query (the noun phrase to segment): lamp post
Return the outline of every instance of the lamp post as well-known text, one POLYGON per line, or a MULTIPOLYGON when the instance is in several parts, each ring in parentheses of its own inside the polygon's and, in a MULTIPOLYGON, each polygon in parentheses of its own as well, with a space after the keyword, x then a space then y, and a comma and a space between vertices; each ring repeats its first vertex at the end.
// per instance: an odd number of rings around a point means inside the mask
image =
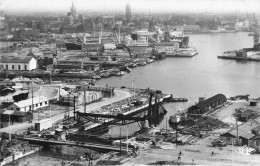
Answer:
POLYGON ((178 143, 177 144, 178 140, 178 126, 180 119, 180 115, 176 115, 175 117, 174 115, 173 122, 176 126, 176 147, 178 143))
POLYGON ((11 141, 11 133, 10 120, 10 113, 9 115, 9 141, 11 141))
POLYGON ((9 126, 8 124, 9 130, 9 141, 11 141, 11 124, 10 115, 14 113, 15 112, 11 110, 8 110, 4 112, 9 115, 9 126))
POLYGON ((126 144, 127 147, 127 156, 128 154, 128 124, 127 127, 127 136, 126 137, 127 141, 126 139, 127 145, 126 144))
POLYGON ((238 117, 235 117, 236 121, 236 131, 237 129, 236 135, 237 133, 236 143, 238 146, 238 137, 239 139, 238 130, 238 124, 237 123, 238 117))
POLYGON ((49 101, 49 114, 51 120, 51 105, 49 101))
POLYGON ((121 147, 122 145, 121 134, 121 126, 120 128, 120 155, 122 151, 121 147))
POLYGON ((50 71, 50 84, 52 84, 52 71, 50 71))
POLYGON ((71 93, 69 91, 68 96, 68 108, 67 106, 68 111, 67 115, 67 119, 69 122, 69 115, 70 111, 69 113, 70 109, 69 111, 70 107, 69 109, 70 103, 70 95, 71 93))

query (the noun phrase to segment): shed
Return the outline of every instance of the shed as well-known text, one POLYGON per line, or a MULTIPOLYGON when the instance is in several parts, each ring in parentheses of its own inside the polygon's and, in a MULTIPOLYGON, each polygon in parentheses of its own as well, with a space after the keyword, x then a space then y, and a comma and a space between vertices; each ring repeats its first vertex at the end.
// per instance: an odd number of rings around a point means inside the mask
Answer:
POLYGON ((197 104, 192 106, 188 109, 188 113, 195 114, 202 114, 208 111, 209 111, 210 108, 215 108, 222 105, 223 104, 227 101, 227 99, 225 95, 221 94, 218 94, 214 96, 198 103, 197 104))
POLYGON ((247 122, 242 124, 243 125, 238 126, 238 128, 231 129, 231 130, 221 135, 221 140, 227 143, 228 144, 232 144, 232 142, 234 142, 238 145, 248 145, 250 141, 255 135, 256 134, 254 130, 258 130, 260 125, 260 123, 255 120, 251 120, 247 122))
POLYGON ((49 102, 47 98, 43 96, 39 96, 41 97, 34 97, 32 100, 32 98, 25 100, 24 100, 17 102, 14 103, 7 108, 10 110, 18 110, 23 112, 27 112, 31 110, 32 109, 31 107, 33 103, 33 109, 36 109, 48 106, 49 104, 49 102))
POLYGON ((22 112, 14 110, 2 110, 0 111, 1 117, 0 121, 1 120, 3 122, 9 122, 9 114, 10 116, 10 120, 11 124, 16 123, 20 123, 28 121, 30 121, 33 117, 32 113, 28 112, 22 112))
POLYGON ((52 120, 48 118, 47 119, 43 119, 35 123, 35 127, 36 131, 41 131, 45 129, 51 128, 52 126, 52 120))

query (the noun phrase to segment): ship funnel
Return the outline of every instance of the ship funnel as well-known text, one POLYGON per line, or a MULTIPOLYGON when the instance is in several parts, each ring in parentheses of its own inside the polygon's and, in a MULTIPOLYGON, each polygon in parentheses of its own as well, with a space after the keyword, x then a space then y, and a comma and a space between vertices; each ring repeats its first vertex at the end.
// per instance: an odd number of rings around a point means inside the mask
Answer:
POLYGON ((205 99, 205 97, 199 97, 199 103, 204 101, 205 99))

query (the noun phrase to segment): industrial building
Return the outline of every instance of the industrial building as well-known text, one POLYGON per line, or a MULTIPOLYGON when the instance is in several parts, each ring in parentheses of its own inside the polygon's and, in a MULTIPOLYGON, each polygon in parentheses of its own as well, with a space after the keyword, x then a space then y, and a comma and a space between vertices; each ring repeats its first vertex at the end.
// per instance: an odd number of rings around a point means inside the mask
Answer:
MULTIPOLYGON (((258 120, 251 120, 239 126, 234 128, 227 132, 221 135, 221 140, 231 145, 233 141, 234 146, 235 145, 246 145, 250 146, 253 143, 252 140, 254 137, 259 135, 259 130, 257 134, 256 130, 260 128, 260 122, 259 124, 258 120)), ((257 146, 256 142, 255 145, 257 146)))
POLYGON ((36 109, 45 107, 49 105, 49 102, 47 98, 43 96, 39 96, 41 97, 36 97, 25 100, 24 100, 17 102, 14 103, 7 108, 10 110, 17 110, 23 112, 27 112, 31 110, 32 110, 32 106, 33 104, 33 109, 36 110, 36 109))
POLYGON ((0 110, 0 116, 1 114, 0 118, 1 122, 5 122, 6 123, 1 123, 1 124, 0 128, 7 127, 10 121, 10 124, 17 123, 21 123, 32 120, 33 116, 32 113, 28 112, 24 112, 13 110, 0 110))
POLYGON ((188 113, 193 114, 203 114, 207 112, 211 109, 217 108, 218 107, 224 104, 227 100, 228 99, 224 96, 226 95, 220 94, 218 94, 214 96, 205 100, 198 101, 200 102, 198 103, 197 104, 192 106, 188 109, 188 113))
POLYGON ((5 70, 22 70, 27 71, 31 70, 36 69, 37 65, 37 62, 35 58, 31 56, 22 56, 24 57, 18 56, 2 56, 2 59, 0 61, 0 65, 2 65, 3 66, 5 70))

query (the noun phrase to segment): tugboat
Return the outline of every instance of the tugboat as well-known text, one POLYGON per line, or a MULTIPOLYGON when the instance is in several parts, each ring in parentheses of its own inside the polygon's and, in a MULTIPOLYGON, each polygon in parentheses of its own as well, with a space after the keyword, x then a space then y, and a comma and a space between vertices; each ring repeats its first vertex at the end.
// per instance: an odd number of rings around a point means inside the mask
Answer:
POLYGON ((128 66, 122 66, 119 68, 121 72, 122 71, 131 72, 131 69, 127 67, 130 67, 128 66))
POLYGON ((100 79, 102 78, 98 75, 94 75, 93 77, 92 75, 92 79, 100 79))
POLYGON ((128 66, 129 68, 133 68, 138 66, 134 63, 130 63, 128 66))
POLYGON ((140 64, 141 66, 145 66, 146 64, 146 62, 145 61, 141 61, 140 64))
POLYGON ((147 59, 146 62, 148 64, 152 63, 154 60, 152 59, 147 59))
POLYGON ((116 73, 116 76, 123 76, 124 75, 124 71, 120 71, 116 73))

